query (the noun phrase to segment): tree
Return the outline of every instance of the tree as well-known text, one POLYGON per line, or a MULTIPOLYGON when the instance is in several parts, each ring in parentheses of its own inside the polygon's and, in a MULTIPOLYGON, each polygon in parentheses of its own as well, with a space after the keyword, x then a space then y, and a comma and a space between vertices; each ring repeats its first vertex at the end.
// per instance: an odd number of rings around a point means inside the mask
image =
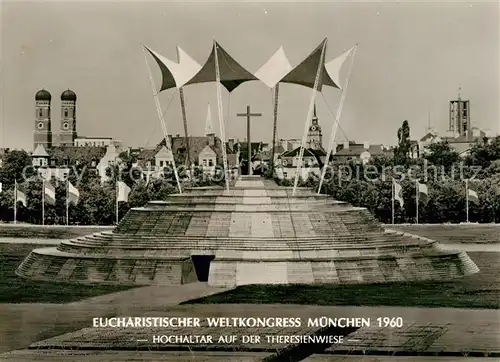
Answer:
POLYGON ((385 155, 378 155, 370 158, 369 162, 368 163, 369 165, 373 165, 378 168, 377 169, 381 170, 385 167, 392 166, 394 165, 394 156, 383 154, 385 155))
POLYGON ((4 163, 0 169, 0 181, 3 185, 4 188, 13 187, 15 180, 18 182, 22 182, 36 174, 32 166, 32 161, 30 155, 26 151, 22 150, 15 150, 7 153, 4 159, 4 163))
POLYGON ((82 211, 87 222, 94 225, 108 225, 113 223, 116 217, 115 212, 115 192, 109 185, 104 187, 98 183, 92 185, 86 193, 80 195, 80 199, 78 203, 75 207, 75 211, 78 210, 78 215, 82 216, 82 211))
POLYGON ((436 142, 438 143, 433 143, 427 146, 429 153, 424 156, 431 164, 439 166, 444 166, 446 170, 449 170, 453 164, 459 162, 460 158, 459 154, 451 148, 447 142, 436 142))
POLYGON ((14 192, 13 189, 8 189, 10 190, 5 190, 0 193, 0 220, 7 221, 12 221, 13 219, 13 196, 14 192))
POLYGON ((27 200, 26 212, 24 221, 37 224, 41 222, 42 217, 41 213, 42 209, 42 185, 43 183, 41 179, 33 179, 32 181, 23 183, 22 185, 24 193, 26 194, 27 200))
MULTIPOLYGON (((189 167, 191 167, 191 165, 187 165, 187 154, 186 152, 182 152, 180 153, 176 153, 173 155, 176 167, 179 168, 180 166, 184 166, 186 165, 189 167)), ((196 161, 192 159, 191 158, 191 162, 193 163, 196 161)))
POLYGON ((478 142, 472 146, 469 154, 466 159, 467 164, 477 166, 481 166, 484 170, 484 168, 488 168, 493 161, 500 160, 500 136, 496 136, 490 143, 483 139, 483 142, 478 142))
POLYGON ((165 200, 169 195, 177 192, 177 188, 162 178, 154 180, 148 184, 148 201, 153 200, 165 200))
POLYGON ((465 220, 465 191, 463 183, 464 182, 448 179, 441 182, 434 182, 429 184, 428 187, 429 192, 428 203, 419 205, 419 222, 440 223, 447 222, 458 223, 465 220))
POLYGON ((135 181, 141 179, 141 174, 138 169, 134 169, 134 165, 137 161, 136 157, 128 152, 124 151, 119 154, 116 165, 110 165, 113 169, 111 174, 109 172, 112 170, 107 170, 107 174, 117 176, 115 175, 119 175, 118 179, 124 182, 130 187, 134 186, 135 181))
POLYGON ((149 198, 147 186, 145 182, 141 181, 135 185, 134 186, 131 190, 128 203, 131 208, 144 206, 150 199, 149 198))

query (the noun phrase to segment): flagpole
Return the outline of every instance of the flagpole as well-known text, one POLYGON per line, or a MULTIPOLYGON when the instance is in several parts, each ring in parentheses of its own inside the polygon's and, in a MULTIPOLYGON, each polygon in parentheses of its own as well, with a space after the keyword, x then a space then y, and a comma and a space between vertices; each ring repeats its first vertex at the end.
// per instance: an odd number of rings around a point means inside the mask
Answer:
POLYGON ((394 226, 395 210, 395 182, 393 178, 392 181, 392 189, 391 187, 392 193, 392 223, 394 226))
POLYGON ((279 99, 279 81, 275 86, 274 104, 274 108, 273 129, 273 142, 272 146, 271 165, 271 178, 274 178, 275 162, 274 158, 275 156, 276 141, 277 131, 278 108, 279 104, 278 105, 279 99))
POLYGON ((332 153, 335 140, 341 116, 346 95, 346 93, 354 63, 354 59, 358 45, 353 48, 352 57, 347 77, 341 92, 341 96, 335 119, 331 132, 328 148, 325 160, 325 164, 322 171, 321 175, 318 189, 317 193, 320 194, 321 192, 322 186, 326 172, 327 167, 329 164, 329 160, 332 153))
POLYGON ((119 193, 119 189, 118 180, 116 183, 116 225, 118 225, 119 219, 119 204, 118 199, 119 193))
POLYGON ((213 44, 215 59, 216 85, 217 96, 218 110, 220 129, 221 137, 221 143, 223 159, 223 163, 225 178, 226 190, 229 191, 229 183, 228 166, 226 150, 225 130, 223 109, 221 88, 220 77, 220 71, 218 57, 217 44, 214 38, 213 44))
POLYGON ((466 222, 469 223, 469 200, 468 183, 468 179, 465 180, 466 188, 466 222))
POLYGON ((14 224, 18 223, 17 222, 17 180, 15 180, 15 184, 14 199, 14 224))
MULTIPOLYGON (((155 84, 154 83, 152 74, 151 69, 148 62, 145 48, 143 46, 143 51, 146 65, 148 72, 149 79, 153 94, 153 96, 157 110, 158 115, 164 136, 167 149, 169 149, 172 153, 172 146, 169 141, 168 136, 168 130, 164 119, 162 110, 159 102, 158 95, 155 84)), ((182 194, 182 190, 174 157, 172 161, 174 171, 174 175, 177 183, 178 189, 180 194, 182 194)))
POLYGON ((417 179, 416 181, 416 224, 420 223, 419 222, 419 183, 417 179))
POLYGON ((69 224, 69 178, 67 179, 66 196, 66 226, 70 225, 69 224))
POLYGON ((189 143, 188 126, 187 122, 187 118, 183 88, 181 87, 180 86, 179 91, 180 99, 182 115, 183 119, 183 123, 185 136, 186 148, 188 164, 188 167, 191 167, 191 159, 189 143))
POLYGON ((320 78, 324 64, 324 60, 326 49, 327 42, 325 39, 322 49, 319 63, 316 75, 312 92, 306 121, 304 125, 304 130, 300 150, 296 171, 293 190, 292 195, 295 196, 297 186, 300 175, 305 144, 307 139, 307 135, 313 112, 317 90, 318 90, 320 78))
POLYGON ((45 213, 45 180, 43 180, 42 183, 42 225, 44 225, 45 213))

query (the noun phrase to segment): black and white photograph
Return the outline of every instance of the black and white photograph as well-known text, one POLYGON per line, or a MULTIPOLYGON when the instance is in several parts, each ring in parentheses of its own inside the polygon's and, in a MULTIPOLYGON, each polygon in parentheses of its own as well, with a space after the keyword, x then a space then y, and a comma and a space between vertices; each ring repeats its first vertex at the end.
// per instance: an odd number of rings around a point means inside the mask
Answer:
POLYGON ((61 361, 75 362, 162 361, 223 362, 491 362, 500 360, 500 3, 495 0, 280 1, 82 0, 0 0, 0 362, 61 361))

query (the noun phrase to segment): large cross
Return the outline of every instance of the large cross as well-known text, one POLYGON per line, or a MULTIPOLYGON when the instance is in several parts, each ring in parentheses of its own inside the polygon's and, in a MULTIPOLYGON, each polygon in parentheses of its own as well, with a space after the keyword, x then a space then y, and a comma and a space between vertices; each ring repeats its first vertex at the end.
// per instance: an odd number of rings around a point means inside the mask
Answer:
POLYGON ((247 112, 245 113, 238 113, 237 116, 246 117, 247 119, 247 137, 248 157, 247 155, 248 161, 248 175, 252 175, 251 160, 251 155, 252 157, 251 150, 250 129, 250 121, 252 116, 255 117, 262 116, 262 114, 260 113, 251 113, 250 111, 250 107, 251 106, 247 105, 247 112))

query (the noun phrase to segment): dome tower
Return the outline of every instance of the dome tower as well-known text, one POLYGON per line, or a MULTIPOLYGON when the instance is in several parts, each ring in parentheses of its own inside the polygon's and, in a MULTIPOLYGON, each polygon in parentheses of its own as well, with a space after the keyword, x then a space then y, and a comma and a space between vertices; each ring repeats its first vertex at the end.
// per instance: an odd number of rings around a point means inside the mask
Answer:
POLYGON ((76 102, 77 98, 75 93, 68 89, 61 94, 61 113, 60 136, 60 146, 73 146, 75 138, 77 138, 76 121, 76 102))
POLYGON ((47 149, 52 147, 51 115, 51 95, 46 89, 41 89, 36 93, 35 98, 35 109, 36 107, 34 134, 34 144, 33 149, 40 145, 47 149))

